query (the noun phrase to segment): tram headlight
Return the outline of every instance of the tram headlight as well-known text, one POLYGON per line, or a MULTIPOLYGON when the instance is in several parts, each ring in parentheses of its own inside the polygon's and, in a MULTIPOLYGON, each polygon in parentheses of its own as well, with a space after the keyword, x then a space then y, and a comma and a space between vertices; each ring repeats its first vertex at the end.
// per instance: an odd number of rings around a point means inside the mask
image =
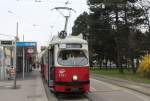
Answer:
POLYGON ((73 75, 73 78, 71 78, 75 81, 78 80, 78 76, 77 75, 73 75))

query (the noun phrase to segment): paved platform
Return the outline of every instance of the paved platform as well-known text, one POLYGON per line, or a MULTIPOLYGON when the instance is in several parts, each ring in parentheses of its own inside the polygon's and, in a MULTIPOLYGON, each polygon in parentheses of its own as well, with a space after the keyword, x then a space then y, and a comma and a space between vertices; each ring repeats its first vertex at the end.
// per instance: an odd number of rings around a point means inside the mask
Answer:
POLYGON ((14 84, 13 80, 7 81, 0 81, 0 101, 48 101, 45 90, 41 76, 39 70, 35 70, 30 73, 28 73, 25 75, 25 79, 23 81, 20 77, 17 81, 17 89, 13 89, 12 86, 13 88, 13 82, 14 84))

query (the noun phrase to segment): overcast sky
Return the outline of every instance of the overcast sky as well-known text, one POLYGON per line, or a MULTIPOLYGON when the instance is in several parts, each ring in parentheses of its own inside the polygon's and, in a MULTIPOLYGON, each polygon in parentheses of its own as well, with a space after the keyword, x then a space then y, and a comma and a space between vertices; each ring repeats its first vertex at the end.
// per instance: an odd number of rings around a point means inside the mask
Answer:
MULTIPOLYGON (((16 23, 18 20, 19 24, 19 37, 22 42, 23 38, 23 33, 25 37, 25 41, 34 41, 38 42, 38 47, 41 46, 47 45, 52 36, 55 35, 64 28, 64 24, 65 20, 60 14, 60 13, 55 10, 50 10, 53 9, 55 7, 65 6, 65 2, 68 1, 68 0, 0 0, 0 34, 15 35, 16 31, 16 23), (34 2, 36 1, 43 1, 41 2, 34 2)), ((73 12, 69 20, 68 29, 68 33, 71 33, 72 27, 74 23, 74 21, 79 15, 85 11, 88 11, 88 7, 86 3, 86 0, 69 0, 71 2, 66 6, 71 7, 76 10, 76 13, 73 12)), ((0 36, 1 39, 5 37, 1 35, 0 36)))

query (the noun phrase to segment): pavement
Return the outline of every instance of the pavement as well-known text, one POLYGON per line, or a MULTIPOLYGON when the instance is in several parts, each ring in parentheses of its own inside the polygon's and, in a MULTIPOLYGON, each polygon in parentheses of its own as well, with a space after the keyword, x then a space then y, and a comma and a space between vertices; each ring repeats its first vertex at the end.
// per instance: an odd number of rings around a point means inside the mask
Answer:
POLYGON ((48 101, 45 90, 41 76, 40 72, 38 71, 40 70, 35 70, 33 71, 25 74, 25 79, 23 80, 22 81, 21 77, 17 79, 17 89, 13 89, 14 84, 13 80, 1 81, 0 82, 0 101, 48 101))
POLYGON ((150 96, 150 84, 140 83, 135 82, 127 80, 125 80, 113 77, 106 76, 97 74, 91 73, 92 78, 106 82, 112 84, 122 87, 133 90, 137 92, 141 93, 145 95, 150 96))

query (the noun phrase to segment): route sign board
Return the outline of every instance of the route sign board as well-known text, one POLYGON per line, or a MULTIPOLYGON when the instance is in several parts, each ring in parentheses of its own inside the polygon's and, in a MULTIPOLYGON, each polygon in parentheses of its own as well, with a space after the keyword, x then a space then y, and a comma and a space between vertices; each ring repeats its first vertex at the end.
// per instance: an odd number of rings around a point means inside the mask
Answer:
POLYGON ((34 49, 32 48, 30 48, 26 51, 30 54, 34 53, 34 49))
POLYGON ((14 46, 15 44, 16 43, 12 40, 0 40, 0 46, 14 46))
POLYGON ((35 42, 16 42, 16 46, 36 46, 38 44, 35 42))

